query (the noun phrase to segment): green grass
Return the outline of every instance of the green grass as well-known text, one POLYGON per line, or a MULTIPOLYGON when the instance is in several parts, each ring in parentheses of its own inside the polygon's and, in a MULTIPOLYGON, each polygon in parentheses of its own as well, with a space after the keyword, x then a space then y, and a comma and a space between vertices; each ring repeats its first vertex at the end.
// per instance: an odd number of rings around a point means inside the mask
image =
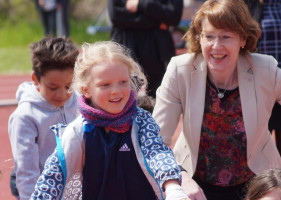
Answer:
MULTIPOLYGON (((0 25, 0 74, 26 74, 31 72, 31 66, 29 50, 29 44, 40 40, 44 36, 43 32, 43 28, 38 18, 38 21, 32 22, 28 22, 12 23, 8 21, 0 25)), ((77 22, 72 20, 71 23, 71 32, 70 36, 75 43, 79 46, 84 42, 92 43, 96 41, 105 40, 111 39, 109 33, 97 33, 94 35, 90 35, 86 33, 86 28, 92 23, 89 21, 81 21, 77 22)))
POLYGON ((0 61, 1 59, 0 66, 0 74, 23 74, 30 73, 31 71, 31 65, 29 51, 28 47, 1 47, 0 50, 0 61))
POLYGON ((43 30, 40 23, 33 22, 29 22, 29 23, 24 21, 20 23, 18 22, 11 22, 7 21, 1 25, 0 38, 1 38, 0 43, 0 47, 19 47, 17 46, 24 47, 28 47, 29 44, 35 41, 38 41, 43 35, 43 30))

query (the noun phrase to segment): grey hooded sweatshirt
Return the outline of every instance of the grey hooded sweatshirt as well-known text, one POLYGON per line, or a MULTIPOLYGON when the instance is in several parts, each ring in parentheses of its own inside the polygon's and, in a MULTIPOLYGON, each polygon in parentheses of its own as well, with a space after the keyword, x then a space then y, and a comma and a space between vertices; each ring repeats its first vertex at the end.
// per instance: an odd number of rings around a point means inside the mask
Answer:
POLYGON ((56 142, 54 133, 50 131, 50 126, 60 123, 67 124, 74 120, 77 116, 78 112, 77 102, 78 96, 75 92, 69 100, 65 103, 63 107, 59 108, 47 102, 39 93, 31 82, 24 82, 19 87, 16 94, 16 97, 18 101, 18 106, 15 111, 11 115, 8 124, 8 129, 14 162, 14 167, 16 175, 16 184, 19 194, 21 200, 25 200, 29 199, 33 191, 38 178, 43 170, 46 159, 52 154, 56 146, 56 142))

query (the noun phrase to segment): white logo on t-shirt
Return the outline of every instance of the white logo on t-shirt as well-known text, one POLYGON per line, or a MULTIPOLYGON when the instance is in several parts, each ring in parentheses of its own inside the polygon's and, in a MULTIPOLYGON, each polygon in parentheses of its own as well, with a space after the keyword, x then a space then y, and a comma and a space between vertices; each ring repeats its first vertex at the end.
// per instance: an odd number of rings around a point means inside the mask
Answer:
POLYGON ((126 143, 121 147, 120 147, 119 151, 130 151, 130 149, 127 145, 126 143))

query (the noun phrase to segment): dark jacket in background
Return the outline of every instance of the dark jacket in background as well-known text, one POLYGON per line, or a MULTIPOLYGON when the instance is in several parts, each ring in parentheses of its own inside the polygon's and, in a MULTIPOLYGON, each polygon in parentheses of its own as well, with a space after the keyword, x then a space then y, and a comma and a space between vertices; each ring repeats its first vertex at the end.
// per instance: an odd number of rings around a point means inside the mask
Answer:
POLYGON ((148 95, 155 97, 155 92, 160 83, 165 72, 167 63, 169 62, 171 57, 175 55, 175 50, 171 34, 168 27, 171 26, 177 26, 181 18, 183 6, 183 0, 139 0, 138 10, 137 13, 132 13, 126 10, 126 0, 109 0, 108 5, 109 15, 112 22, 111 39, 126 46, 132 51, 132 55, 143 68, 149 82, 148 89, 148 95), (162 23, 168 26, 165 28, 160 28, 162 23))

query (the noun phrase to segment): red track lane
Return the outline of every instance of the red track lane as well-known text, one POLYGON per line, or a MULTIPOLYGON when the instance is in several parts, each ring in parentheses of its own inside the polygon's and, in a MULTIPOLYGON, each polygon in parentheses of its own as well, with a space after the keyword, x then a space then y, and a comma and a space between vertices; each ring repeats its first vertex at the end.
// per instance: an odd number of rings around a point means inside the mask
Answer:
MULTIPOLYGON (((10 115, 14 110, 17 106, 9 106, 1 107, 0 105, 0 163, 0 169, 2 173, 2 177, 0 181, 0 200, 12 200, 16 199, 12 196, 9 183, 10 178, 10 174, 13 167, 13 163, 10 143, 8 133, 8 119, 10 115)), ((0 100, 9 99, 15 99, 15 93, 19 84, 24 81, 31 81, 31 75, 16 75, 18 76, 10 75, 6 76, 0 75, 0 100)))

